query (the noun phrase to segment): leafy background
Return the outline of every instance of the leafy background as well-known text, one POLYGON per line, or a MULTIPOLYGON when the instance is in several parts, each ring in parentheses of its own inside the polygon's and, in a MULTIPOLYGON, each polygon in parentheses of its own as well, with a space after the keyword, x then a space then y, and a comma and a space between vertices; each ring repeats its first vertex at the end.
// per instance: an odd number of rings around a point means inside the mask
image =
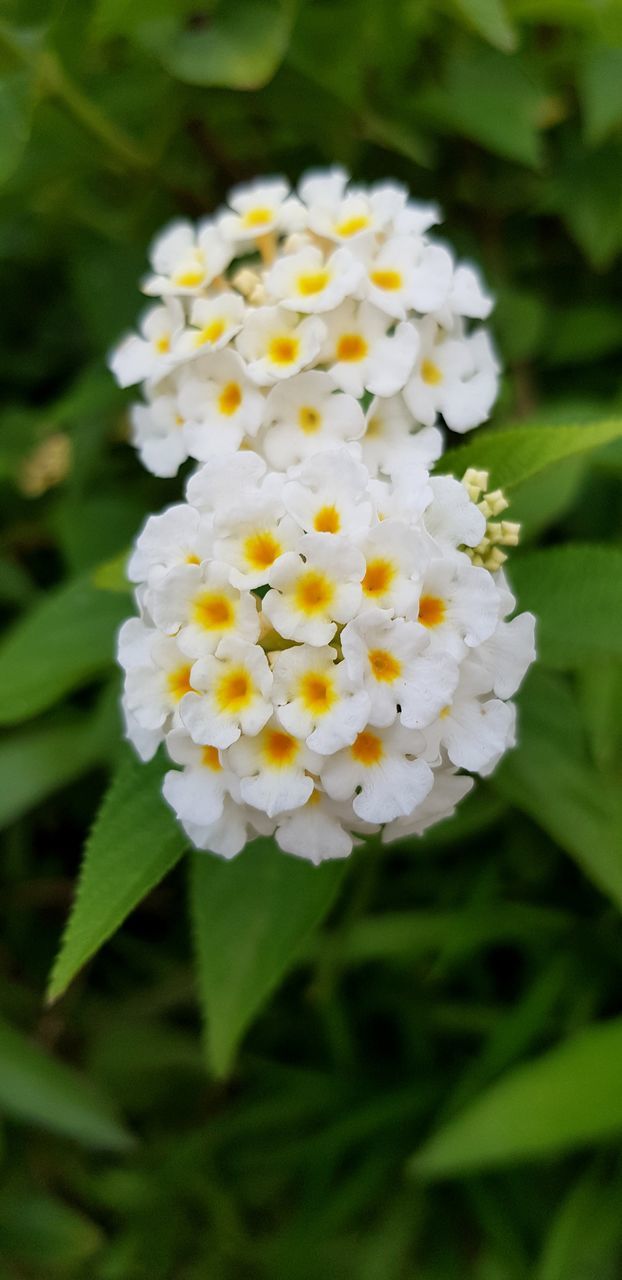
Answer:
POLYGON ((622 6, 615 0, 235 0, 4 0, 0 24, 0 347, 1 606, 8 628, 0 653, 0 817, 3 828, 0 966, 0 1274, 14 1280, 58 1276, 84 1280, 514 1280, 616 1280, 622 1273, 622 799, 622 417, 620 267, 622 224, 622 6), (450 821, 411 846, 359 852, 348 866, 314 870, 258 842, 233 865, 185 854, 181 835, 157 798, 158 765, 141 768, 120 743, 112 637, 127 608, 118 561, 144 515, 179 494, 179 485, 147 478, 126 444, 126 403, 104 369, 104 352, 136 314, 147 239, 175 211, 195 215, 215 207, 235 180, 340 160, 361 180, 393 176, 444 204, 449 239, 481 262, 499 297, 493 325, 507 368, 494 428, 470 437, 454 466, 487 465, 510 492, 526 536, 510 568, 523 605, 539 612, 541 661, 521 693, 521 745, 450 821), (75 907, 56 962, 85 838, 113 772, 114 779, 90 834, 75 907))

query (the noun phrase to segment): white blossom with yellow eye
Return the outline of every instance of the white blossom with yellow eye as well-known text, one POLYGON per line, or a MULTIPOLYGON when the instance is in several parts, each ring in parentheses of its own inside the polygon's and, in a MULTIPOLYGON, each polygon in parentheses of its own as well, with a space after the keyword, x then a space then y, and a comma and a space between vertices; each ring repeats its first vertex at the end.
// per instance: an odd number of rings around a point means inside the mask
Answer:
POLYGON ((218 230, 226 240, 242 242, 253 241, 276 230, 288 232, 304 225, 306 220, 300 201, 291 195, 289 184, 279 177, 240 185, 231 190, 228 196, 229 211, 222 213, 218 219, 218 230))
POLYGON ((128 334, 109 355, 109 366, 119 385, 124 388, 135 384, 164 377, 173 367, 176 361, 175 348, 183 330, 184 316, 181 304, 177 298, 169 298, 164 304, 152 307, 143 314, 140 323, 140 334, 128 334))
POLYGON ((268 296, 285 308, 301 313, 318 313, 334 310, 345 298, 354 295, 364 274, 364 265, 346 249, 338 249, 326 259, 321 249, 313 245, 308 245, 296 253, 284 255, 275 262, 266 275, 265 286, 268 296))
POLYGON ((212 351, 218 351, 226 347, 242 328, 247 305, 237 292, 224 290, 209 298, 198 298, 193 301, 190 312, 188 326, 178 335, 174 348, 174 355, 178 360, 191 358, 212 351))
POLYGON ((275 562, 269 574, 270 589, 263 600, 263 613, 281 637, 318 646, 327 645, 335 634, 338 624, 348 622, 358 610, 362 596, 361 580, 365 571, 365 558, 346 538, 325 533, 309 533, 301 537, 298 552, 286 553, 275 562))
POLYGON ((347 300, 334 312, 325 314, 326 335, 321 350, 321 358, 339 389, 359 398, 366 392, 381 396, 391 396, 402 389, 409 377, 419 349, 419 334, 414 325, 404 322, 398 324, 393 333, 388 334, 393 324, 392 318, 367 302, 356 303, 347 300))
POLYGON ((180 719, 195 743, 225 749, 243 734, 251 736, 259 732, 271 717, 273 709, 270 697, 273 679, 265 654, 260 647, 231 636, 220 641, 214 655, 208 655, 198 660, 191 668, 191 689, 182 697, 179 707, 180 719))
POLYGON ((365 433, 365 416, 357 399, 336 389, 336 384, 327 372, 313 370, 297 374, 292 378, 276 385, 270 390, 265 403, 264 425, 258 445, 270 465, 282 471, 343 442, 357 440, 365 433))
POLYGON ((246 324, 236 339, 237 349, 247 364, 248 376, 260 386, 269 386, 282 379, 289 378, 316 360, 325 336, 325 326, 318 317, 310 316, 301 321, 292 313, 281 307, 259 307, 249 314, 246 324))
POLYGON ((323 755, 330 754, 351 743, 367 721, 370 709, 370 698, 365 689, 351 679, 347 665, 343 662, 336 663, 337 653, 332 646, 316 647, 302 643, 276 654, 274 660, 274 682, 273 697, 279 721, 291 735, 304 739, 309 747, 323 755))
POLYGON ((195 227, 188 220, 177 220, 164 229, 153 241, 149 255, 153 274, 144 279, 141 286, 144 293, 157 296, 176 295, 193 295, 211 284, 228 266, 233 255, 231 247, 220 235, 212 220, 206 218, 195 227))
POLYGON ((260 628, 257 603, 253 595, 239 591, 231 585, 229 566, 217 561, 207 561, 200 565, 186 564, 173 568, 146 592, 145 603, 155 623, 165 634, 176 635, 181 649, 193 659, 214 652, 224 637, 238 636, 252 643, 256 643, 260 628))
POLYGON ((369 476, 366 468, 344 448, 321 453, 309 459, 293 472, 295 477, 284 484, 282 493, 284 506, 304 533, 318 533, 348 536, 356 540, 365 537, 375 517, 369 487, 369 476))

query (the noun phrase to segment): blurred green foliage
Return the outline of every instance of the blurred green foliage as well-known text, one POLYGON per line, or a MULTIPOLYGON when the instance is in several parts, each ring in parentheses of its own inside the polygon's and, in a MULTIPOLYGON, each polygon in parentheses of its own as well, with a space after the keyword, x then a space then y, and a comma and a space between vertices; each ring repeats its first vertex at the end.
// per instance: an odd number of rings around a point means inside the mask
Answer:
POLYGON ((0 361, 1 609, 11 628, 0 653, 0 820, 3 830, 0 967, 0 1276, 13 1280, 454 1280, 615 1280, 622 1274, 622 928, 622 596, 622 312, 622 4, 616 0, 156 0, 5 0, 0 11, 0 361), (358 852, 347 867, 316 872, 258 844, 231 867, 184 853, 183 839, 157 799, 157 768, 140 768, 120 745, 112 636, 127 609, 118 560, 143 517, 179 494, 179 485, 146 477, 126 444, 125 401, 103 367, 106 349, 135 316, 147 240, 170 215, 211 210, 234 181, 337 161, 363 180, 392 176, 444 204, 448 238, 482 264, 499 300, 493 323, 507 372, 494 430, 472 436, 450 463, 486 465, 510 490, 525 540, 511 567, 522 605, 538 609, 542 662, 521 693, 520 746, 451 820, 410 846, 358 852), (116 777, 89 840, 77 901, 51 981, 56 995, 105 941, 107 946, 59 1004, 46 1008, 42 997, 70 905, 82 848, 111 769, 116 777), (197 996, 207 1012, 207 1063, 201 1044, 197 996), (185 908, 189 865, 193 911, 185 908))

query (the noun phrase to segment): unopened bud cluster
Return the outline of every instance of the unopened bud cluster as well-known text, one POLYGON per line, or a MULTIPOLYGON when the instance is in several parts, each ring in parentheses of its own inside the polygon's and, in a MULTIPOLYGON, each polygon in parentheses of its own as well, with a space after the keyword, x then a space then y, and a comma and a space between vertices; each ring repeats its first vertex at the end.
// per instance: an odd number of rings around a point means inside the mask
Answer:
POLYGON ((156 242, 146 291, 164 298, 143 323, 143 336, 126 338, 111 360, 121 382, 144 381, 145 402, 134 410, 135 441, 147 466, 160 475, 173 474, 188 455, 203 463, 186 482, 185 501, 147 519, 129 562, 139 613, 120 629, 119 656, 126 673, 123 703, 128 736, 144 760, 164 742, 173 765, 164 779, 163 792, 194 845, 231 858, 256 834, 274 835, 282 850, 314 861, 347 856, 360 838, 380 831, 386 841, 421 832, 450 813, 473 784, 467 773, 488 774, 514 739, 513 695, 534 655, 532 615, 511 616, 516 605, 500 567, 518 528, 499 517, 507 506, 501 492, 488 492, 488 474, 470 470, 462 481, 429 472, 443 449, 437 420, 464 431, 486 418, 495 396, 497 368, 485 331, 467 332, 466 317, 483 318, 491 307, 476 275, 426 234, 438 217, 433 207, 413 205, 398 186, 348 190, 346 175, 337 170, 304 179, 295 197, 278 181, 234 191, 228 211, 194 229, 179 223, 156 242))

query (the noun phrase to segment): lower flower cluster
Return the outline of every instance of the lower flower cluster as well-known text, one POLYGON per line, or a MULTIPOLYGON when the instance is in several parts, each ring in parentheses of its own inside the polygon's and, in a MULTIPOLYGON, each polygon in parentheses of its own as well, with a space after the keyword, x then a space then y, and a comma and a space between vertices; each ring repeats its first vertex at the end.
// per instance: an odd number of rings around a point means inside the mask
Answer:
POLYGON ((195 846, 232 858, 257 834, 273 834, 282 850, 316 862, 348 855, 359 838, 381 830, 384 841, 418 833, 450 814, 474 783, 468 773, 488 774, 514 741, 515 711, 510 700, 534 656, 534 619, 526 613, 511 618, 516 605, 502 570, 500 546, 516 541, 516 527, 493 519, 505 506, 501 494, 485 494, 487 476, 471 471, 462 483, 448 476, 429 476, 436 444, 422 431, 392 475, 371 472, 357 444, 328 449, 277 474, 251 450, 208 462, 189 479, 185 501, 147 519, 128 565, 141 614, 122 625, 118 657, 125 671, 124 708, 128 736, 143 759, 151 758, 163 740, 174 766, 164 777, 163 793, 195 846))

